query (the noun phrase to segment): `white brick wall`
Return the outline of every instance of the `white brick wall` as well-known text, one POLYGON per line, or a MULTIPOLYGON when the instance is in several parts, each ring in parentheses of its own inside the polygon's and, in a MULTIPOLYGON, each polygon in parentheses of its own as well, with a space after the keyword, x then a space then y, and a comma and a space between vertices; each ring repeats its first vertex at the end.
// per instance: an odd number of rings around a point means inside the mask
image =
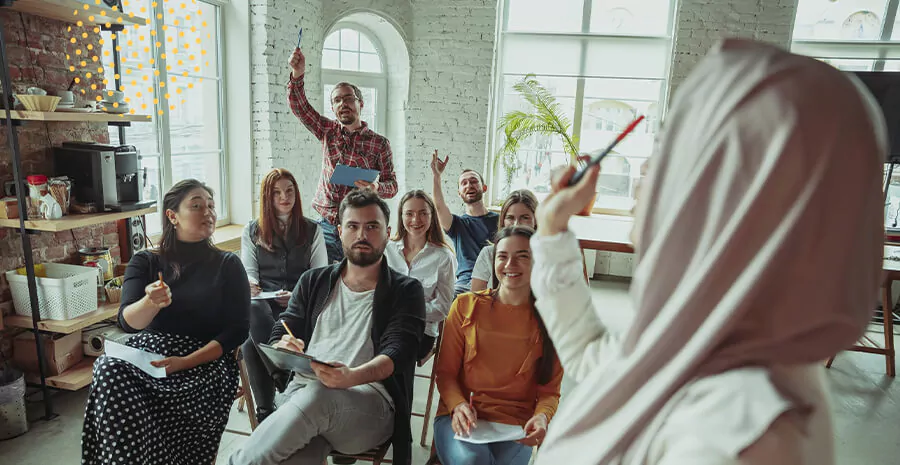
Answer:
MULTIPOLYGON (((456 200, 456 176, 465 168, 475 169, 483 173, 485 165, 486 134, 496 22, 497 0, 457 0, 446 2, 435 0, 418 0, 413 3, 413 40, 410 45, 411 57, 411 79, 409 103, 407 110, 407 153, 406 176, 412 189, 414 181, 429 192, 431 183, 430 156, 434 149, 451 157, 444 179, 444 191, 448 199, 456 200)), ((450 208, 457 213, 463 210, 461 202, 453 201, 450 208)))
POLYGON ((730 37, 743 37, 773 43, 789 50, 793 24, 796 11, 797 0, 680 0, 676 14, 675 33, 669 88, 669 96, 671 100, 672 92, 686 77, 694 66, 719 39, 730 37))
MULTIPOLYGON (((313 215, 310 205, 320 173, 322 148, 291 114, 286 101, 285 85, 289 72, 286 63, 293 46, 298 26, 304 27, 304 49, 308 58, 307 77, 308 96, 317 108, 322 108, 320 63, 322 45, 327 28, 348 14, 370 12, 386 18, 406 41, 410 56, 409 96, 388 109, 393 116, 405 111, 407 140, 391 140, 398 152, 405 150, 405 157, 398 157, 397 168, 401 189, 420 187, 430 190, 430 154, 436 148, 451 159, 444 185, 444 193, 454 193, 456 175, 464 168, 484 169, 498 0, 270 0, 251 0, 251 14, 254 146, 254 178, 257 184, 266 171, 275 166, 287 167, 297 176, 307 213, 313 215)), ((748 37, 788 47, 796 6, 796 0, 680 0, 677 10, 669 96, 716 40, 728 36, 748 37)), ((453 211, 461 211, 461 203, 453 201, 453 211)))
POLYGON ((317 109, 322 108, 320 63, 325 27, 321 0, 251 0, 251 50, 254 154, 254 204, 258 203, 259 182, 266 172, 275 167, 287 168, 294 174, 299 184, 305 214, 315 217, 311 204, 321 167, 321 145, 294 117, 287 102, 286 84, 290 74, 288 60, 295 47, 299 27, 303 27, 303 47, 307 62, 306 87, 313 90, 306 94, 317 109))

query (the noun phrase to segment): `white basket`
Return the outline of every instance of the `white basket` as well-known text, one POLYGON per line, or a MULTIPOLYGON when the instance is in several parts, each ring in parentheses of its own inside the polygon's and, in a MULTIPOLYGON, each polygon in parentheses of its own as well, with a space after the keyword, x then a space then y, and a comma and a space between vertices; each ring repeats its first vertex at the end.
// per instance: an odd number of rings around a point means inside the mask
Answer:
MULTIPOLYGON (((46 271, 47 278, 36 277, 40 319, 63 320, 71 319, 98 309, 97 289, 98 281, 98 269, 94 267, 88 267, 73 265, 49 263, 43 265, 46 271)), ((17 274, 16 270, 6 271, 6 277, 9 282, 16 314, 26 316, 31 316, 31 307, 27 280, 27 276, 17 274)))

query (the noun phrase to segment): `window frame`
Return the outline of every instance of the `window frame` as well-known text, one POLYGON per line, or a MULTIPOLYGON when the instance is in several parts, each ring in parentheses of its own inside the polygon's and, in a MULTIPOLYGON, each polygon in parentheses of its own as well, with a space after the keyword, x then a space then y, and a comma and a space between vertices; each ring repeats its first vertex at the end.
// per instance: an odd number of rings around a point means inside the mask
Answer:
MULTIPOLYGON (((578 74, 538 74, 538 78, 545 77, 572 78, 576 80, 574 111, 572 122, 572 134, 576 140, 576 146, 579 150, 584 117, 586 116, 585 88, 589 79, 634 79, 646 81, 658 80, 660 84, 657 121, 662 121, 667 109, 668 86, 671 76, 672 56, 674 44, 675 16, 679 1, 674 0, 668 1, 668 23, 665 35, 628 33, 616 34, 594 32, 590 31, 593 0, 583 0, 581 31, 553 32, 544 31, 508 30, 509 14, 511 0, 502 0, 499 5, 496 46, 493 62, 494 72, 489 109, 486 169, 489 186, 489 204, 494 207, 504 200, 500 195, 502 184, 502 168, 494 163, 497 151, 503 142, 502 136, 497 129, 504 96, 504 80, 511 76, 524 76, 517 73, 504 73, 502 60, 507 37, 520 36, 553 38, 573 38, 580 39, 581 54, 578 74), (586 55, 592 39, 599 38, 627 41, 651 41, 665 44, 667 58, 661 78, 655 79, 621 75, 596 75, 586 73, 587 59, 586 55)), ((599 207, 595 204, 591 210, 592 214, 607 214, 621 216, 632 216, 632 209, 622 209, 599 207)), ((624 157, 639 169, 648 157, 624 157)), ((541 200, 546 194, 536 194, 541 200)), ((611 95, 610 100, 619 98, 611 95)))
MULTIPOLYGON (((378 97, 376 102, 374 122, 367 122, 371 129, 381 134, 387 133, 388 75, 388 65, 382 45, 375 34, 367 28, 357 23, 346 21, 338 21, 325 36, 325 40, 333 34, 338 33, 344 29, 353 30, 366 37, 373 45, 381 63, 382 73, 346 70, 333 68, 327 68, 322 64, 321 71, 323 90, 326 86, 336 84, 340 82, 349 82, 360 87, 366 87, 375 88, 378 97)), ((323 103, 323 114, 333 116, 330 112, 331 102, 327 99, 323 103)), ((323 40, 323 58, 325 48, 323 40)))
MULTIPOLYGON (((154 64, 139 70, 128 62, 119 65, 124 80, 124 70, 150 72, 153 84, 154 97, 159 102, 152 106, 152 123, 156 135, 158 152, 150 153, 141 153, 141 157, 156 158, 159 172, 159 190, 157 202, 157 214, 163 215, 162 197, 174 185, 173 164, 173 157, 202 156, 217 152, 219 159, 218 183, 220 192, 216 192, 217 227, 229 224, 231 219, 228 189, 229 157, 226 125, 227 103, 225 97, 224 66, 225 50, 224 29, 224 7, 228 4, 227 0, 197 0, 198 4, 204 3, 215 9, 215 20, 208 22, 209 27, 214 27, 216 48, 216 77, 201 73, 188 72, 188 78, 201 78, 205 80, 215 80, 217 87, 218 109, 218 150, 205 150, 172 152, 171 137, 171 123, 167 103, 162 99, 161 82, 170 85, 169 77, 161 56, 166 53, 169 45, 163 28, 169 15, 167 11, 165 2, 157 1, 157 6, 153 7, 152 2, 148 2, 148 16, 151 22, 147 31, 155 30, 157 40, 161 42, 160 48, 150 47, 150 54, 154 64), (155 70, 160 72, 158 76, 152 76, 155 70), (162 14, 162 19, 157 19, 158 14, 162 14), (164 110, 161 116, 158 111, 164 110)), ((129 143, 127 129, 125 127, 125 144, 129 143)), ((127 56, 127 51, 122 43, 122 54, 127 56)), ((115 82, 111 80, 108 88, 115 88, 115 82)))

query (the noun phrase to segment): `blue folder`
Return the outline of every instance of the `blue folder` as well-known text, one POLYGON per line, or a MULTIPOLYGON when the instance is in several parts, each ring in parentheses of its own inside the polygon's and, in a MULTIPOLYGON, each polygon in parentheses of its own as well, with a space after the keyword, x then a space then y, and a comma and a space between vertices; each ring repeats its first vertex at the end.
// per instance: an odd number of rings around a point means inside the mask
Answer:
POLYGON ((332 184, 344 185, 346 186, 355 187, 355 181, 360 180, 371 183, 375 182, 379 174, 379 170, 348 166, 341 164, 336 165, 333 173, 329 181, 332 184))

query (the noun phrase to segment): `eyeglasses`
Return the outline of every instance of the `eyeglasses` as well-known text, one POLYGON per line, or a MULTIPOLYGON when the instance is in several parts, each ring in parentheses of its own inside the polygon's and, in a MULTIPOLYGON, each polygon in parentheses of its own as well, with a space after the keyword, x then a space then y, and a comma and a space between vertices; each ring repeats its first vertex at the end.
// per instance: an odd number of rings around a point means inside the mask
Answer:
POLYGON ((342 103, 348 104, 352 104, 354 101, 359 100, 355 95, 347 95, 343 97, 335 97, 332 101, 333 105, 338 105, 342 103))

